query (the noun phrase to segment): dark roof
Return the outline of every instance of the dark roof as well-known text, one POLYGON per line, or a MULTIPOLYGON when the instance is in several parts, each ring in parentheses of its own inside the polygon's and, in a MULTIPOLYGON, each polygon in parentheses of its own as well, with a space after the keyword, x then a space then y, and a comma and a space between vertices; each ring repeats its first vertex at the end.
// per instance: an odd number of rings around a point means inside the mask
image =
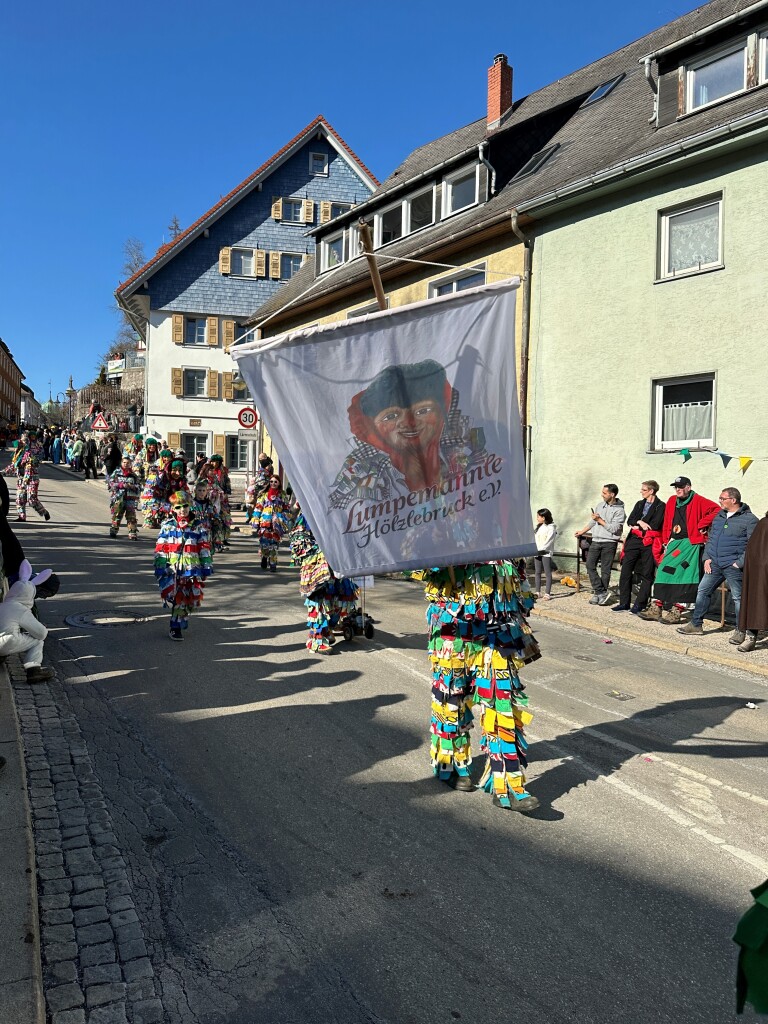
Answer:
MULTIPOLYGON (((507 217, 512 209, 523 209, 533 217, 564 188, 574 189, 580 181, 587 191, 597 185, 593 178, 621 168, 633 161, 669 158, 669 150, 748 115, 768 111, 768 88, 758 88, 660 128, 650 123, 654 99, 641 62, 646 55, 756 4, 754 0, 715 0, 517 101, 495 132, 488 134, 484 118, 414 150, 362 206, 372 210, 386 196, 431 169, 488 140, 492 164, 496 153, 504 156, 516 145, 524 153, 524 143, 537 121, 550 116, 555 129, 545 145, 558 145, 555 154, 533 175, 514 181, 514 169, 489 201, 376 250, 377 256, 416 256, 440 248, 462 233, 473 234, 507 217), (580 103, 598 86, 622 74, 624 78, 606 97, 585 108, 580 103)), ((367 262, 359 258, 316 277, 314 258, 274 296, 256 311, 249 323, 257 323, 292 305, 297 311, 308 288, 307 302, 369 278, 367 262)), ((350 214, 325 226, 322 233, 351 218, 350 214)), ((388 261, 382 260, 380 266, 384 274, 388 261)))

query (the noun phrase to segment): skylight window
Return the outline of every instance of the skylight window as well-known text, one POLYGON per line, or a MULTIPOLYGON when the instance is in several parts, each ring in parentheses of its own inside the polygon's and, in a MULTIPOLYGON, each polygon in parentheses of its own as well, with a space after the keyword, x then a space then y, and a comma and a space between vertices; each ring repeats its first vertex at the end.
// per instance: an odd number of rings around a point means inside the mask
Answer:
POLYGON ((513 180, 517 180, 535 173, 543 166, 559 147, 559 144, 555 144, 540 151, 532 156, 522 168, 514 176, 513 180))
POLYGON ((613 91, 613 90, 625 76, 623 73, 614 78, 598 86, 587 98, 582 104, 582 108, 588 106, 602 99, 613 91))

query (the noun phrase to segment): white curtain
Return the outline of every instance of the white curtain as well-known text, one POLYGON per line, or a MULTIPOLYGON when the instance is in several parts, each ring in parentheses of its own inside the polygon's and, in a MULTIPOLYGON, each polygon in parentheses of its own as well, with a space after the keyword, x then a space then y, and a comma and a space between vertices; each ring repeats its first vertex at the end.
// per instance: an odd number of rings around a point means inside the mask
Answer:
POLYGON ((704 402, 678 403, 663 405, 662 441, 667 442, 673 441, 700 440, 706 440, 712 438, 712 418, 713 402, 704 402))

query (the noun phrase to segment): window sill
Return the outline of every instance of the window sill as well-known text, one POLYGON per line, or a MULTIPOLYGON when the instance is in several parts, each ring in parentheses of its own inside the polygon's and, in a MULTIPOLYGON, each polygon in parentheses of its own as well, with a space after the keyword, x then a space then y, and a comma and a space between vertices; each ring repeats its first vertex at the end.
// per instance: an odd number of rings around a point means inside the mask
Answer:
POLYGON ((679 454, 685 449, 692 453, 708 453, 715 454, 719 453, 719 449, 715 446, 707 446, 697 447, 692 444, 687 444, 683 443, 679 448, 669 448, 647 449, 645 455, 660 455, 679 454))
POLYGON ((443 211, 441 220, 443 221, 466 212, 475 208, 481 204, 476 200, 472 203, 455 211, 443 211))
POLYGON ((186 395, 176 396, 181 398, 186 401, 210 401, 209 396, 188 395, 184 394, 186 395))
POLYGON ((725 270, 725 264, 722 263, 700 269, 688 270, 672 276, 658 278, 654 279, 653 284, 656 285, 682 280, 715 272, 725 270))
POLYGON ((768 80, 750 87, 742 89, 728 95, 699 106, 695 108, 677 116, 676 122, 681 122, 695 116, 705 110, 721 105, 739 97, 752 93, 759 89, 764 88, 768 85, 768 80))

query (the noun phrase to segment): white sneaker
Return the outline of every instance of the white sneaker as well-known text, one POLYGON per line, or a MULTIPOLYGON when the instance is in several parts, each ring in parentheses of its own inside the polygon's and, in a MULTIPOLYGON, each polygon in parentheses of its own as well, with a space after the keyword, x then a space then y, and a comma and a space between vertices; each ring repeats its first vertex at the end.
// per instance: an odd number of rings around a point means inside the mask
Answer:
POLYGON ((605 594, 601 596, 597 603, 603 606, 607 605, 614 597, 613 591, 609 590, 605 592, 605 594))

